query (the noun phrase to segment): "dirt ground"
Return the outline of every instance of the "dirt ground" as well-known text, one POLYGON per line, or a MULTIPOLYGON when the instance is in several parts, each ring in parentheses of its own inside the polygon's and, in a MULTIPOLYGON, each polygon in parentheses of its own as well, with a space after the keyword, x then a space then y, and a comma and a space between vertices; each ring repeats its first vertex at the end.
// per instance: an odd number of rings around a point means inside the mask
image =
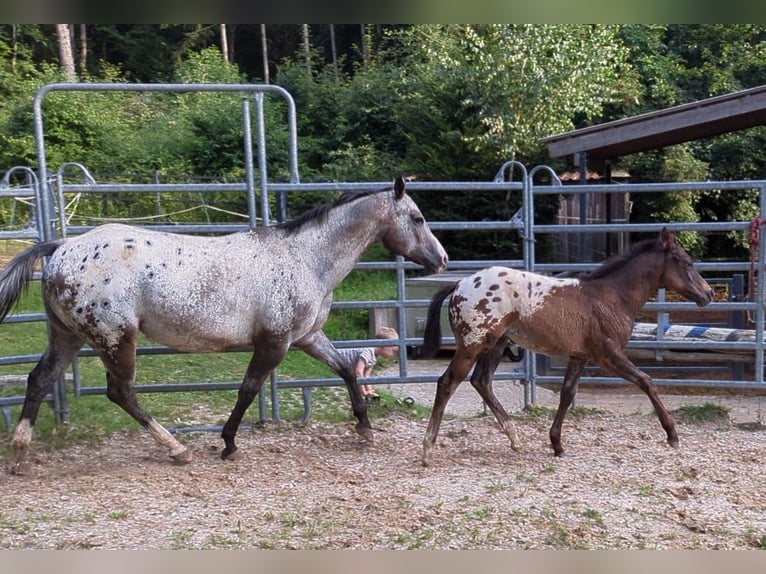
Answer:
MULTIPOLYGON (((481 401, 467 382, 450 403, 430 468, 419 462, 426 421, 401 416, 377 417, 373 406, 371 417, 377 438, 369 445, 353 433, 353 423, 271 424, 239 432, 240 460, 220 461, 221 438, 212 433, 184 434, 180 439, 191 447, 195 458, 187 466, 175 466, 145 432, 119 433, 96 445, 72 447, 51 453, 33 449, 32 471, 26 477, 0 473, 0 547, 8 549, 96 548, 101 549, 374 549, 601 549, 737 549, 766 547, 765 434, 762 423, 762 397, 685 397, 663 394, 669 408, 712 401, 728 409, 728 416, 704 424, 687 421, 676 411, 681 447, 671 450, 645 396, 631 392, 597 393, 584 389, 578 397, 578 406, 589 407, 583 414, 571 413, 563 427, 564 457, 554 458, 548 443, 549 412, 537 417, 519 412, 524 400, 520 384, 498 381, 495 391, 514 417, 524 449, 514 453, 492 417, 482 416, 481 401)), ((433 401, 433 383, 392 385, 392 391, 427 405, 433 401)), ((557 394, 538 387, 539 405, 556 406, 557 394)))

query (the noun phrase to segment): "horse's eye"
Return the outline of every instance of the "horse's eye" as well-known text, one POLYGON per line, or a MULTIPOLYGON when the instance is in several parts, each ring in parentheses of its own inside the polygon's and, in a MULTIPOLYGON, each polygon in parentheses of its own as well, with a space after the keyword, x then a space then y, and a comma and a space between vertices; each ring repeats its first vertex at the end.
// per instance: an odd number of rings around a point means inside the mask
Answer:
POLYGON ((417 225, 422 225, 425 223, 425 219, 422 216, 418 215, 414 215, 412 216, 411 217, 412 221, 417 225))

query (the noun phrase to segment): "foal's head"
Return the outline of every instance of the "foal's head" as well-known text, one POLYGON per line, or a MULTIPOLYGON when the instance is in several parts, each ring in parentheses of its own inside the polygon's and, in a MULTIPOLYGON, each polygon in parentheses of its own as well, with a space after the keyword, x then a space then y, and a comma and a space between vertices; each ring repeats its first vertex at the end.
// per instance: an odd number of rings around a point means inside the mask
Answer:
POLYGON ((705 306, 713 300, 714 293, 710 286, 694 268, 692 261, 688 254, 677 242, 674 234, 663 227, 658 240, 664 251, 663 273, 661 279, 661 286, 676 292, 693 301, 699 306, 705 306))

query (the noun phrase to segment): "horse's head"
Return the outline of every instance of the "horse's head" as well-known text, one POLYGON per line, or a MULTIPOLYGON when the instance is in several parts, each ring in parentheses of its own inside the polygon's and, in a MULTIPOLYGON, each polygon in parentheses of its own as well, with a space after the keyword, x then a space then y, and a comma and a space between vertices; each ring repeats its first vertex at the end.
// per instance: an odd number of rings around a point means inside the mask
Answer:
POLYGON ((423 266, 429 273, 440 272, 444 270, 448 262, 448 255, 441 244, 431 231, 420 210, 411 197, 405 193, 405 181, 400 175, 395 179, 393 198, 393 220, 386 228, 381 239, 385 247, 394 253, 401 255, 423 266))
POLYGON ((664 251, 664 265, 662 277, 663 287, 672 290, 693 301, 699 306, 705 306, 713 300, 714 293, 710 286, 694 268, 692 261, 688 254, 677 242, 674 234, 663 227, 659 239, 664 251))

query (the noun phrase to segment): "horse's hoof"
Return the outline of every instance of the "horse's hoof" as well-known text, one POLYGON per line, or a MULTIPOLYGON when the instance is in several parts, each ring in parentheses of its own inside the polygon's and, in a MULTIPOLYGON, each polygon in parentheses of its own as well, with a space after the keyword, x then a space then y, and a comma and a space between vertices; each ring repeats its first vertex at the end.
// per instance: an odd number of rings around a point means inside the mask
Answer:
POLYGON ((522 452, 523 448, 520 445, 516 444, 512 444, 511 447, 514 452, 522 452))
POLYGON ((564 449, 560 447, 553 447, 554 452, 554 456, 558 458, 562 457, 564 453, 564 449))
POLYGON ((668 439, 668 445, 674 449, 678 449, 679 447, 679 441, 676 437, 675 439, 668 439))
POLYGON ((190 449, 186 447, 186 449, 177 454, 171 455, 170 459, 171 458, 175 464, 182 465, 188 464, 192 459, 192 454, 190 449))

